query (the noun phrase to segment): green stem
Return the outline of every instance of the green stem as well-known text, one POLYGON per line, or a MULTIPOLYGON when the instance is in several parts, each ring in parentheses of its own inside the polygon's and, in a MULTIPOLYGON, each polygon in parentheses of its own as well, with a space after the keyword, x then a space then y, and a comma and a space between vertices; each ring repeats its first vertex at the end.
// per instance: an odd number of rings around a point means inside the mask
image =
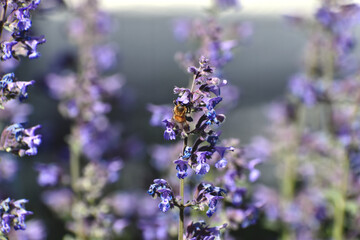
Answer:
MULTIPOLYGON (((340 186, 336 186, 340 193, 340 197, 334 201, 334 223, 332 231, 332 240, 343 240, 344 229, 345 207, 347 199, 347 193, 349 177, 349 161, 348 157, 344 156, 341 162, 342 174, 340 186)), ((334 78, 335 69, 336 53, 334 50, 334 37, 331 31, 326 31, 325 33, 328 39, 328 45, 324 47, 323 51, 325 55, 324 64, 324 76, 327 81, 332 82, 334 78)), ((333 113, 333 106, 331 102, 327 104, 328 110, 327 119, 329 119, 328 128, 329 128, 329 132, 335 139, 333 121, 332 123, 333 113)), ((335 0, 331 1, 331 5, 336 5, 338 1, 335 0)), ((357 112, 356 110, 354 116, 356 117, 357 112)), ((346 155, 346 149, 345 152, 346 155)))
MULTIPOLYGON (((285 201, 285 209, 292 202, 294 195, 295 184, 296 178, 296 171, 297 161, 296 157, 294 153, 290 153, 290 157, 289 155, 285 160, 284 165, 285 163, 284 177, 282 183, 282 195, 285 201)), ((284 240, 290 240, 294 239, 294 235, 290 228, 289 227, 285 225, 283 230, 282 233, 281 239, 284 240)))
MULTIPOLYGON (((80 200, 81 198, 80 194, 77 187, 77 182, 80 176, 80 158, 81 150, 79 141, 76 138, 77 135, 74 129, 72 129, 71 134, 71 138, 69 142, 70 150, 70 166, 71 182, 71 186, 74 193, 76 197, 76 201, 80 200)), ((76 224, 75 229, 76 239, 82 240, 86 240, 87 238, 85 234, 84 223, 83 219, 76 219, 76 224)))
POLYGON ((334 78, 335 68, 335 62, 336 54, 334 50, 333 51, 334 45, 334 37, 331 31, 325 30, 325 35, 327 35, 327 46, 326 46, 323 48, 324 64, 323 68, 324 74, 325 79, 330 82, 332 82, 334 78))
POLYGON ((183 240, 184 230, 184 179, 180 179, 180 195, 181 199, 180 199, 179 216, 179 223, 178 236, 178 240, 183 240))
MULTIPOLYGON (((298 163, 297 155, 298 147, 300 144, 302 134, 305 121, 306 110, 304 106, 300 105, 297 112, 296 131, 296 141, 292 149, 288 152, 286 152, 287 157, 284 160, 285 167, 284 172, 284 176, 282 180, 282 185, 281 187, 283 199, 285 199, 285 208, 293 201, 295 193, 295 188, 297 176, 297 172, 296 171, 298 163)), ((293 231, 285 225, 281 237, 282 240, 291 240, 295 239, 293 231)))
POLYGON ((344 223, 345 215, 345 209, 347 197, 348 183, 349 179, 349 162, 350 160, 346 157, 345 157, 343 163, 342 161, 343 172, 341 184, 339 187, 340 189, 340 197, 335 201, 334 202, 334 224, 332 234, 332 239, 335 240, 342 240, 343 238, 344 223))
POLYGON ((78 141, 74 138, 76 138, 76 133, 75 135, 74 130, 72 130, 70 142, 70 166, 71 182, 71 186, 74 192, 77 193, 77 189, 76 185, 78 178, 79 180, 80 172, 80 147, 78 141))
MULTIPOLYGON (((179 219, 178 239, 179 240, 183 240, 184 230, 184 208, 185 210, 184 201, 184 179, 181 178, 180 181, 180 188, 179 190, 180 194, 179 219)), ((188 143, 188 137, 185 137, 183 141, 183 147, 182 154, 184 154, 185 149, 188 143)))

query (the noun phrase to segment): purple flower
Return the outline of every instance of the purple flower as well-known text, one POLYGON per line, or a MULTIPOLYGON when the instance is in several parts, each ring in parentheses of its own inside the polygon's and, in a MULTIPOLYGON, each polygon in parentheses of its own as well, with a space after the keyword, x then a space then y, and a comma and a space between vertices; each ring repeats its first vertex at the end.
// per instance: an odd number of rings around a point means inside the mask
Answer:
POLYGON ((233 205, 239 207, 243 202, 245 195, 247 191, 246 188, 236 188, 236 189, 232 194, 232 201, 233 205))
POLYGON ((44 222, 43 222, 40 220, 31 220, 27 222, 27 224, 26 231, 20 231, 10 232, 9 237, 9 239, 15 239, 34 240, 45 240, 47 235, 46 232, 46 228, 44 222))
POLYGON ((117 61, 117 54, 116 47, 110 44, 108 44, 106 45, 96 46, 93 51, 93 54, 95 59, 97 63, 97 67, 102 71, 110 70, 112 68, 116 65, 117 61))
POLYGON ((11 155, 5 154, 3 155, 1 155, 0 168, 0 180, 8 180, 6 181, 12 180, 15 176, 17 172, 18 168, 18 163, 11 155))
POLYGON ((220 230, 226 228, 227 224, 224 224, 220 226, 210 228, 204 221, 200 221, 198 222, 192 222, 187 226, 186 233, 186 239, 195 240, 207 240, 220 239, 220 230))
POLYGON ((313 106, 317 101, 317 93, 311 81, 304 76, 300 75, 295 75, 290 79, 289 84, 289 89, 291 93, 301 101, 308 106, 313 106))
POLYGON ((40 54, 41 53, 37 52, 37 45, 42 44, 46 42, 46 39, 42 36, 35 38, 35 37, 25 41, 25 45, 28 51, 26 55, 27 56, 31 59, 32 59, 36 58, 40 56, 40 54))
POLYGON ((186 146, 184 150, 183 156, 182 157, 183 159, 187 159, 191 157, 192 153, 192 147, 186 146))
POLYGON ((36 8, 40 2, 39 0, 31 0, 33 1, 17 2, 11 2, 11 1, 7 3, 8 10, 12 9, 11 13, 7 17, 4 27, 6 27, 8 31, 12 33, 10 41, 3 42, 1 47, 2 51, 2 60, 6 60, 12 57, 16 58, 22 55, 30 58, 34 58, 39 56, 39 54, 36 50, 37 45, 45 42, 44 37, 34 37, 28 36, 29 29, 31 28, 32 23, 30 17, 30 11, 36 8))
POLYGON ((37 154, 37 148, 41 142, 41 135, 35 135, 35 131, 42 126, 38 125, 28 129, 23 128, 22 124, 13 124, 4 129, 1 135, 0 144, 0 149, 8 152, 12 152, 21 156, 28 155, 32 156, 37 154))
POLYGON ((148 104, 147 106, 147 110, 151 112, 152 114, 150 121, 150 125, 153 126, 161 126, 164 119, 171 119, 172 115, 172 110, 170 106, 166 105, 158 105, 148 104))
POLYGON ((159 189, 157 190, 160 195, 161 201, 158 206, 159 208, 162 212, 166 212, 171 208, 173 204, 171 202, 173 193, 172 193, 171 189, 165 188, 167 189, 159 189))
POLYGON ((45 191, 42 195, 42 201, 50 208, 54 211, 61 216, 68 216, 70 213, 70 207, 73 203, 73 192, 68 189, 64 188, 60 189, 48 191, 45 191))
POLYGON ((207 102, 206 106, 208 110, 210 110, 214 109, 214 107, 222 101, 222 97, 216 97, 209 99, 207 102))
POLYGON ((259 210, 255 206, 251 206, 245 210, 244 213, 245 216, 242 222, 241 226, 244 228, 246 228, 251 225, 255 224, 258 218, 259 214, 259 210))
POLYGON ((1 221, 1 226, 2 224, 1 231, 4 234, 9 233, 11 229, 11 225, 12 221, 13 220, 15 216, 14 215, 5 213, 6 214, 2 214, 1 221))
POLYGON ((262 160, 258 159, 254 159, 250 161, 248 165, 248 168, 250 172, 249 175, 249 180, 252 182, 256 181, 259 177, 261 173, 260 172, 259 170, 255 168, 256 165, 262 162, 262 160))
POLYGON ((239 175, 238 171, 234 169, 228 169, 225 174, 223 178, 223 181, 226 189, 231 192, 235 191, 237 189, 236 180, 236 179, 239 175))
POLYGON ((218 203, 218 200, 220 200, 224 198, 221 196, 215 196, 209 195, 208 202, 209 200, 208 207, 209 207, 206 213, 207 216, 210 217, 216 212, 216 207, 218 203))
POLYGON ((184 105, 188 105, 191 100, 191 94, 190 89, 185 88, 181 88, 175 87, 174 89, 174 93, 177 94, 179 94, 179 96, 176 100, 176 103, 179 104, 184 105))
POLYGON ((174 159, 178 154, 179 153, 175 151, 179 149, 180 149, 180 145, 178 148, 174 148, 173 146, 167 146, 159 145, 159 144, 153 146, 150 153, 151 156, 153 161, 151 162, 154 167, 159 170, 163 170, 168 168, 167 167, 172 163, 169 160, 169 156, 174 156, 174 159))
POLYGON ((35 165, 35 168, 38 172, 39 173, 37 181, 40 186, 55 186, 58 182, 60 177, 61 171, 60 167, 54 164, 45 164, 39 163, 35 165))
POLYGON ((172 209, 174 205, 172 201, 173 201, 173 193, 170 187, 167 182, 163 179, 155 179, 153 184, 149 187, 148 194, 152 196, 154 198, 159 197, 161 198, 161 202, 158 206, 161 211, 164 212, 168 211, 171 207, 172 209))
POLYGON ((176 135, 173 129, 172 128, 168 128, 168 126, 164 132, 164 138, 167 140, 174 140, 176 139, 176 135))
POLYGON ((211 109, 213 110, 208 111, 206 114, 206 115, 208 119, 206 123, 207 125, 211 125, 213 123, 219 124, 220 123, 217 118, 217 116, 215 110, 211 109))
POLYGON ((18 200, 16 201, 12 200, 9 198, 7 198, 0 203, 0 210, 1 226, 1 230, 2 234, 7 235, 10 231, 11 227, 12 227, 16 230, 26 230, 25 217, 32 214, 32 212, 28 211, 24 208, 24 204, 28 202, 27 200, 23 199, 18 200))
POLYGON ((204 204, 208 204, 208 209, 206 213, 208 217, 210 217, 215 213, 217 204, 218 204, 218 200, 219 200, 223 199, 226 194, 225 190, 219 187, 213 187, 215 186, 209 183, 200 183, 197 188, 195 195, 195 203, 199 205, 201 210, 202 209, 204 204))
POLYGON ((10 59, 12 57, 13 51, 12 49, 15 44, 17 44, 17 42, 15 41, 5 41, 1 43, 1 52, 2 50, 1 58, 3 61, 6 60, 10 59))
POLYGON ((119 172, 123 167, 123 161, 119 159, 111 161, 107 164, 107 168, 108 178, 109 183, 115 183, 119 178, 119 172))
POLYGON ((235 150, 234 147, 215 147, 216 152, 217 151, 221 158, 224 158, 224 156, 227 150, 228 151, 233 151, 235 150))
POLYGON ((325 27, 330 27, 333 22, 335 19, 335 15, 329 9, 325 7, 320 7, 322 8, 319 8, 315 15, 316 19, 325 27))
POLYGON ((166 125, 166 128, 164 132, 164 138, 167 140, 175 140, 176 138, 176 134, 174 130, 174 125, 171 121, 167 120, 163 120, 163 121, 166 125))
POLYGON ((207 136, 206 140, 212 147, 215 146, 218 141, 220 133, 216 134, 207 136))
POLYGON ((11 47, 11 51, 12 57, 16 58, 16 59, 20 56, 28 57, 31 59, 36 58, 40 56, 39 52, 37 52, 37 46, 38 44, 42 44, 46 42, 46 41, 43 35, 39 37, 27 37, 23 39, 20 38, 15 44, 9 42, 8 46, 4 45, 4 42, 2 45, 2 52, 3 50, 2 59, 5 59, 3 60, 9 59, 9 55, 10 51, 9 47, 11 47))
POLYGON ((179 41, 182 42, 188 39, 190 35, 191 28, 191 24, 189 21, 182 19, 178 19, 174 21, 173 26, 174 26, 173 30, 175 38, 179 41))
POLYGON ((177 176, 179 179, 183 179, 188 175, 187 171, 188 165, 187 161, 186 161, 179 159, 177 160, 175 160, 174 163, 177 164, 176 167, 177 172, 177 176))
POLYGON ((27 93, 27 87, 35 83, 35 81, 26 82, 20 81, 15 81, 15 77, 14 73, 9 73, 4 75, 0 81, 0 104, 2 104, 12 99, 16 99, 17 98, 21 101, 27 98, 28 94, 27 93))
POLYGON ((17 9, 10 14, 7 20, 8 21, 6 24, 12 32, 25 31, 29 30, 32 24, 32 23, 29 17, 30 17, 29 12, 26 10, 28 9, 17 9))
POLYGON ((247 158, 259 158, 263 160, 265 160, 270 157, 271 151, 271 145, 268 139, 265 138, 261 136, 257 136, 252 139, 250 144, 245 148, 245 154, 247 158))
POLYGON ((118 235, 120 235, 129 224, 129 221, 125 219, 116 219, 114 223, 112 228, 114 232, 118 235))
POLYGON ((221 159, 215 163, 215 167, 218 168, 222 168, 226 167, 227 163, 227 160, 224 158, 221 159))
POLYGON ((239 3, 238 0, 216 0, 215 2, 217 6, 221 9, 225 9, 235 7, 239 7, 239 3))
POLYGON ((115 148, 115 143, 118 138, 119 131, 116 127, 111 125, 106 117, 101 115, 93 118, 90 122, 78 125, 79 137, 79 142, 81 145, 81 149, 83 153, 88 159, 95 160, 101 159, 104 153, 108 150, 115 148))
POLYGON ((168 234, 168 230, 171 226, 171 222, 167 216, 168 215, 161 215, 154 215, 149 219, 141 219, 139 222, 139 227, 142 231, 142 239, 147 240, 165 240, 169 239, 168 234))
POLYGON ((59 75, 51 73, 51 74, 47 75, 46 78, 46 83, 49 88, 51 96, 56 99, 60 99, 67 98, 71 97, 71 93, 72 93, 77 90, 76 75, 72 74, 64 75, 59 75))
POLYGON ((211 153, 207 152, 198 152, 197 155, 197 164, 195 166, 195 173, 198 174, 203 175, 209 172, 210 168, 209 164, 206 163, 207 156, 211 153))

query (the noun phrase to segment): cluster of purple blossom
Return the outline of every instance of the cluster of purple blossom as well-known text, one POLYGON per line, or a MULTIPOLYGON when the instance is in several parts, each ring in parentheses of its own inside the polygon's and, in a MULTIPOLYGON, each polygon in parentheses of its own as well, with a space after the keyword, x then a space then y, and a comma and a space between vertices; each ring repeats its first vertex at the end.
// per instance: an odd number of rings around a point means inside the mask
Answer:
MULTIPOLYGON (((228 164, 224 157, 225 151, 234 149, 231 147, 220 147, 216 146, 219 134, 215 133, 213 129, 215 125, 219 125, 226 117, 222 114, 217 114, 214 108, 222 99, 220 96, 220 87, 227 82, 211 76, 214 70, 209 64, 209 60, 202 56, 199 61, 200 68, 192 67, 189 68, 189 72, 193 74, 193 81, 191 89, 175 87, 174 92, 180 96, 173 102, 175 103, 173 118, 164 120, 166 129, 164 133, 164 138, 168 140, 175 140, 177 136, 181 136, 184 141, 183 151, 178 159, 174 161, 177 171, 177 176, 182 182, 188 176, 187 169, 189 167, 193 168, 196 174, 204 175, 208 173, 211 166, 207 163, 216 152, 222 158, 214 164, 216 168, 223 168, 228 164), (193 145, 189 145, 188 140, 194 138, 193 145), (190 126, 192 121, 196 122, 194 126, 190 126)), ((207 206, 208 208, 206 214, 210 217, 214 214, 219 200, 223 199, 226 194, 225 190, 208 183, 200 183, 194 196, 194 199, 188 202, 184 205, 184 197, 183 193, 180 199, 176 198, 169 184, 163 179, 156 179, 149 189, 148 193, 154 197, 159 196, 161 200, 159 207, 164 213, 175 206, 179 208, 181 212, 187 207, 191 207, 202 210, 207 206)), ((182 234, 182 231, 178 234, 182 234)))
POLYGON ((11 32, 11 37, 8 39, 1 42, 1 58, 3 61, 12 58, 18 59, 20 55, 31 59, 36 58, 40 55, 37 51, 37 45, 45 42, 45 38, 43 36, 37 37, 30 36, 29 33, 32 24, 31 17, 31 11, 35 10, 38 6, 40 4, 40 0, 23 1, 15 0, 2 0, 1 3, 3 9, 1 22, 1 26, 0 37, 3 30, 4 29, 11 32))
MULTIPOLYGON (((203 211, 207 208, 206 215, 210 217, 216 214, 217 220, 229 222, 231 228, 236 229, 240 226, 245 228, 256 222, 261 204, 249 201, 246 196, 247 190, 245 186, 250 182, 256 181, 260 175, 260 171, 255 167, 269 156, 266 139, 261 138, 265 143, 261 145, 252 144, 238 148, 239 140, 233 139, 220 141, 221 132, 217 129, 225 119, 224 112, 234 105, 238 96, 238 91, 233 87, 228 85, 228 81, 222 79, 222 70, 226 63, 232 59, 232 49, 238 45, 238 40, 223 40, 224 30, 218 22, 214 14, 204 21, 196 20, 192 22, 180 20, 176 21, 175 34, 179 40, 192 39, 202 44, 192 53, 177 53, 176 58, 182 65, 187 67, 188 73, 192 74, 192 80, 189 88, 174 87, 174 93, 179 96, 173 101, 174 109, 165 105, 149 105, 148 109, 153 113, 150 123, 154 126, 165 124, 164 139, 169 140, 175 140, 179 135, 183 142, 182 146, 178 144, 171 147, 156 146, 153 150, 153 157, 156 161, 155 166, 166 168, 163 164, 173 157, 177 176, 180 181, 180 192, 175 191, 170 186, 178 185, 173 178, 173 170, 169 170, 170 185, 165 179, 155 179, 148 192, 152 197, 160 197, 161 201, 158 207, 164 212, 177 206, 180 210, 180 222, 184 221, 182 214, 183 209, 189 207, 203 211), (191 182, 197 179, 196 175, 206 175, 208 182, 211 178, 220 187, 215 187, 213 183, 203 182, 197 185, 193 199, 188 201, 184 205, 184 196, 181 189, 184 179, 191 182), (222 205, 220 201, 226 201, 226 211, 216 213, 217 208, 222 205), (220 177, 217 172, 211 171, 211 165, 226 175, 220 177), (196 58, 199 59, 199 67, 193 66, 196 58), (189 172, 189 168, 194 170, 189 172), (181 197, 176 197, 178 193, 181 197)), ((228 224, 210 228, 202 219, 197 222, 190 222, 184 235, 188 239, 211 239, 220 238, 220 230, 225 228, 228 224)), ((239 5, 237 1, 216 1, 212 12, 227 10, 239 5)), ((251 31, 248 23, 236 26, 236 31, 242 39, 247 38, 251 31)), ((180 223, 178 237, 182 240, 181 229, 182 225, 180 223)), ((165 164, 168 168, 172 165, 165 164)))
POLYGON ((72 120, 70 132, 67 138, 68 149, 70 154, 68 164, 50 163, 40 163, 35 166, 38 173, 38 184, 44 187, 54 187, 43 192, 43 202, 52 210, 66 223, 66 227, 71 233, 67 238, 110 239, 121 233, 128 223, 126 219, 121 218, 113 212, 110 197, 105 194, 105 189, 119 179, 119 172, 123 166, 122 160, 116 156, 112 158, 110 152, 116 150, 118 144, 119 130, 117 126, 113 125, 107 115, 111 111, 112 107, 109 101, 116 98, 121 90, 124 81, 119 74, 109 75, 108 71, 116 65, 116 52, 109 43, 104 43, 111 30, 110 26, 111 22, 110 16, 99 10, 98 1, 94 0, 89 0, 71 6, 74 16, 69 25, 69 36, 78 49, 76 57, 78 63, 76 69, 63 69, 60 74, 51 73, 47 76, 46 80, 51 96, 59 101, 59 111, 63 117, 72 120))
MULTIPOLYGON (((1 76, 0 85, 0 106, 2 125, 4 129, 1 134, 0 143, 0 150, 12 153, 21 157, 26 156, 33 156, 37 154, 37 149, 41 142, 41 135, 35 134, 36 130, 40 128, 40 125, 29 128, 25 128, 23 122, 27 121, 27 116, 30 112, 30 106, 19 103, 28 97, 27 88, 29 85, 33 85, 35 81, 26 82, 17 80, 14 73, 8 73, 1 76), (4 127, 9 122, 12 124, 4 127)), ((13 0, 6 0, 1 2, 0 38, 1 42, 1 72, 6 71, 11 65, 5 64, 13 59, 20 60, 19 56, 31 58, 38 58, 37 45, 45 42, 45 37, 34 37, 30 36, 30 29, 32 25, 31 18, 31 13, 40 5, 40 0, 23 1, 13 0)), ((1 231, 0 238, 5 239, 14 234, 10 232, 11 228, 18 230, 25 230, 26 226, 25 221, 25 217, 33 213, 26 210, 24 204, 29 201, 22 199, 17 201, 7 198, 1 202, 0 207, 1 216, 0 221, 1 231)), ((11 181, 16 173, 17 169, 17 161, 8 156, 3 154, 1 157, 1 180, 6 180, 11 181)))
MULTIPOLYGON (((285 102, 276 104, 271 108, 269 117, 272 121, 271 134, 273 158, 282 161, 277 163, 277 170, 284 173, 280 181, 281 188, 279 193, 267 187, 260 188, 256 194, 257 198, 265 201, 265 210, 268 220, 283 223, 283 227, 276 229, 282 232, 282 239, 314 239, 320 236, 333 239, 350 239, 359 237, 359 230, 351 224, 345 227, 345 222, 359 219, 358 212, 350 209, 358 203, 358 176, 359 170, 358 151, 359 147, 358 130, 358 114, 359 88, 356 61, 352 56, 355 46, 354 28, 360 18, 360 6, 356 4, 343 3, 339 1, 322 1, 321 7, 315 13, 316 22, 312 26, 320 30, 314 32, 310 39, 306 51, 306 66, 303 73, 295 75, 289 82, 289 97, 285 102), (330 223, 331 231, 327 231, 330 223)), ((298 18, 297 23, 303 23, 307 20, 298 18)))

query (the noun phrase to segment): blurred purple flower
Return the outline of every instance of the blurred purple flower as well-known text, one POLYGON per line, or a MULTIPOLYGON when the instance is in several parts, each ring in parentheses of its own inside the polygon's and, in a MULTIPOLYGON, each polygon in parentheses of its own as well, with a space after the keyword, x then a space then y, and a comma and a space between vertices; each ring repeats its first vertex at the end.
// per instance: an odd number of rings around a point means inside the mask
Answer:
POLYGON ((307 79, 305 76, 301 75, 295 75, 290 79, 289 84, 289 89, 291 93, 301 101, 308 106, 313 106, 317 101, 317 97, 316 92, 313 85, 312 86, 311 80, 307 79))
POLYGON ((186 41, 189 37, 191 33, 191 22, 187 20, 183 19, 178 19, 173 22, 173 30, 176 41, 177 40, 181 42, 186 41))
POLYGON ((119 172, 123 167, 123 161, 120 159, 116 159, 111 161, 107 164, 108 180, 109 183, 114 183, 118 180, 119 176, 119 172))
POLYGON ((65 217, 69 215, 71 210, 71 208, 73 201, 73 192, 66 188, 61 188, 63 189, 51 190, 45 191, 42 195, 42 201, 51 209, 61 216, 65 217))
POLYGON ((6 121, 15 122, 27 122, 28 120, 28 115, 30 115, 31 114, 33 110, 33 106, 29 104, 20 103, 20 101, 16 100, 6 102, 3 106, 5 108, 1 110, 2 115, 1 113, 0 119, 6 122, 6 121))
POLYGON ((160 105, 148 104, 147 106, 147 110, 151 112, 152 114, 150 121, 151 126, 160 126, 163 124, 163 120, 168 119, 170 119, 172 116, 172 109, 170 106, 166 105, 160 105))
POLYGON ((60 75, 59 75, 52 73, 46 76, 46 83, 50 90, 51 95, 55 98, 58 99, 68 98, 71 97, 71 93, 75 91, 77 88, 76 80, 76 76, 74 74, 60 75))
POLYGON ((58 166, 54 164, 49 164, 37 163, 35 166, 35 168, 38 172, 38 176, 37 180, 39 185, 44 187, 45 186, 56 186, 60 178, 61 172, 61 168, 58 166))
POLYGON ((47 239, 47 235, 46 228, 44 222, 40 220, 36 220, 32 219, 33 220, 27 221, 27 224, 26 231, 20 231, 10 232, 9 237, 10 239, 23 240, 45 240, 47 239))
POLYGON ((106 71, 116 66, 117 62, 117 53, 116 46, 115 46, 111 44, 105 44, 107 45, 102 45, 94 47, 93 52, 94 57, 97 63, 98 64, 96 64, 100 71, 106 71))
POLYGON ((262 162, 262 160, 260 159, 254 159, 250 161, 248 165, 248 168, 250 172, 249 174, 249 178, 250 182, 253 182, 257 180, 260 176, 261 172, 257 169, 254 167, 258 164, 262 162))
POLYGON ((18 163, 11 155, 5 154, 7 155, 2 154, 0 158, 0 181, 4 180, 9 181, 13 179, 15 177, 18 170, 18 163))
POLYGON ((169 220, 164 216, 156 216, 150 219, 141 219, 138 224, 140 229, 142 230, 142 236, 144 240, 167 240, 168 238, 168 234, 169 220))
POLYGON ((226 9, 235 7, 236 8, 240 6, 240 4, 238 0, 215 0, 215 4, 221 9, 226 9))

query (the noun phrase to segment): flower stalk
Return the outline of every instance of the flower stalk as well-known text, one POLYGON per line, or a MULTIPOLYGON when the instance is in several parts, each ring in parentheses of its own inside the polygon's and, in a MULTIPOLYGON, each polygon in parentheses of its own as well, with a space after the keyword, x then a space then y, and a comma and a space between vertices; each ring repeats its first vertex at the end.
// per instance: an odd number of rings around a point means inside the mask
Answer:
POLYGON ((178 236, 178 240, 183 240, 184 232, 184 208, 185 210, 184 201, 184 179, 180 179, 180 198, 179 215, 179 223, 178 236))

